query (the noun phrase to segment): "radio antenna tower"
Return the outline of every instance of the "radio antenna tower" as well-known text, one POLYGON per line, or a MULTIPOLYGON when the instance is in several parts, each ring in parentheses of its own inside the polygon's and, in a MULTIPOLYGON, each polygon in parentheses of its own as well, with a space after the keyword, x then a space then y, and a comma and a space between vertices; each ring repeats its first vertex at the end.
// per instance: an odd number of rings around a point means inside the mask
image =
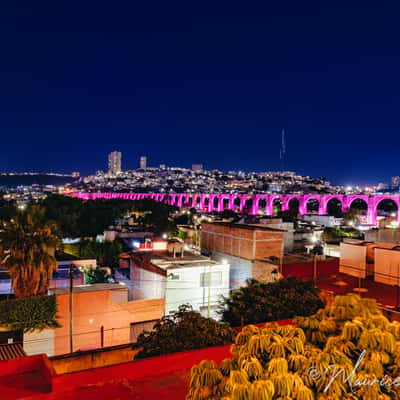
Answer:
POLYGON ((281 168, 281 172, 285 171, 284 170, 284 166, 286 151, 285 132, 284 128, 283 130, 282 128, 281 139, 280 156, 281 168))

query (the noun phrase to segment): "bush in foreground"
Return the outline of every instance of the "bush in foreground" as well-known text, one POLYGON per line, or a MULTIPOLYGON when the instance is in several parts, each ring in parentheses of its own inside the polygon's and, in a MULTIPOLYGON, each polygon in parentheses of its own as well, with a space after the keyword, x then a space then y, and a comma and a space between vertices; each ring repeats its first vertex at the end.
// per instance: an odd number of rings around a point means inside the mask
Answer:
POLYGON ((279 326, 270 322, 262 328, 250 325, 244 328, 237 336, 231 348, 232 358, 224 359, 218 367, 214 361, 204 361, 192 368, 189 394, 186 400, 273 400, 278 399, 317 400, 387 400, 400 398, 399 374, 400 370, 400 323, 387 320, 378 309, 375 300, 362 299, 355 295, 336 296, 333 306, 319 311, 315 316, 296 319, 300 326, 279 326))
POLYGON ((269 283, 253 280, 248 280, 247 284, 248 285, 230 293, 229 297, 225 298, 221 304, 220 312, 223 321, 227 322, 232 326, 240 326, 287 319, 297 316, 307 316, 315 313, 316 311, 324 306, 319 296, 319 291, 311 281, 301 281, 296 278, 292 277, 291 278, 283 279, 273 283, 269 283))
POLYGON ((143 333, 138 336, 137 343, 132 347, 141 349, 135 358, 142 358, 155 356, 177 352, 203 348, 213 346, 225 345, 233 342, 234 332, 227 324, 220 323, 210 318, 205 318, 198 312, 193 311, 190 305, 181 305, 178 310, 170 315, 163 317, 159 323, 155 324, 153 331, 143 333))

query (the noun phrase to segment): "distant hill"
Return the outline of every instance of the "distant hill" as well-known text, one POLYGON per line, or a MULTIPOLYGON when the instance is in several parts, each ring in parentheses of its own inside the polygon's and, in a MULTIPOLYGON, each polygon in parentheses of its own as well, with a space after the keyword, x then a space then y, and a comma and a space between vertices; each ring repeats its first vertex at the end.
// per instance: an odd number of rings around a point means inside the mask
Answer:
POLYGON ((14 187, 22 185, 26 186, 30 186, 35 184, 40 185, 52 185, 59 186, 76 181, 78 179, 70 176, 57 175, 47 174, 16 174, 10 175, 0 175, 0 186, 7 187, 14 187))

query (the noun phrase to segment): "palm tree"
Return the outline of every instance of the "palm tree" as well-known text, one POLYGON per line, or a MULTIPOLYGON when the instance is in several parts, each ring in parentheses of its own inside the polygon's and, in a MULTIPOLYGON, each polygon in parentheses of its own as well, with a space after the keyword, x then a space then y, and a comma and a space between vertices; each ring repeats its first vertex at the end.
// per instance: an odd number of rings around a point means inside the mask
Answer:
POLYGON ((20 213, 12 220, 4 223, 0 232, 0 244, 2 256, 2 262, 8 271, 12 281, 12 286, 15 296, 19 298, 46 295, 52 277, 53 271, 57 269, 57 263, 54 255, 55 249, 59 247, 61 242, 56 233, 56 224, 44 221, 44 209, 37 206, 30 206, 26 212, 20 213))

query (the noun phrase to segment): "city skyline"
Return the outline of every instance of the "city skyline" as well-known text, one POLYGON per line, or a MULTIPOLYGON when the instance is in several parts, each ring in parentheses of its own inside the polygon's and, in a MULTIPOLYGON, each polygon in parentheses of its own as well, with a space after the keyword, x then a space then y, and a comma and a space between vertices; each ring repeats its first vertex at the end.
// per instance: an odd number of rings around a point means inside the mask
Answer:
POLYGON ((199 10, 188 4, 178 8, 162 5, 157 9, 131 5, 109 8, 105 2, 97 2, 95 7, 80 5, 78 14, 70 3, 56 2, 39 9, 26 1, 26 5, 0 5, 1 32, 4 38, 3 61, 1 66, 0 125, 5 150, 0 161, 0 171, 80 171, 84 176, 104 168, 104 158, 115 148, 131 157, 124 159, 124 169, 135 169, 139 155, 146 154, 152 166, 163 164, 189 167, 195 163, 203 163, 208 170, 276 171, 281 168, 280 152, 282 128, 285 133, 285 169, 312 176, 323 176, 336 184, 369 184, 389 181, 391 175, 398 175, 397 150, 400 144, 400 123, 397 118, 399 57, 397 7, 364 2, 359 6, 322 6, 315 2, 300 6, 293 2, 261 8, 237 8, 233 3, 228 10, 221 5, 199 10))

